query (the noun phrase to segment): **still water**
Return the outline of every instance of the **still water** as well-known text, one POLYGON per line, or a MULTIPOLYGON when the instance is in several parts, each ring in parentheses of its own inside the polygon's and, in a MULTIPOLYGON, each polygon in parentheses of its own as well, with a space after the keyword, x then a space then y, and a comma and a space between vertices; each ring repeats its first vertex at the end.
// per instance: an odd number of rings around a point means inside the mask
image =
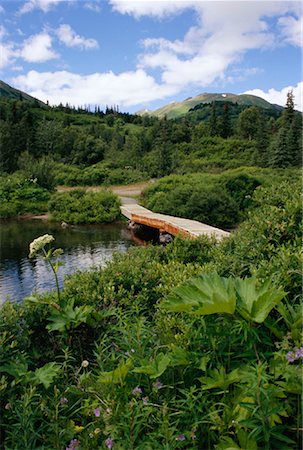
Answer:
POLYGON ((52 243, 55 248, 62 248, 64 252, 59 258, 63 263, 58 272, 60 287, 64 285, 64 276, 79 270, 84 270, 93 266, 103 266, 112 256, 115 251, 124 252, 134 244, 130 233, 123 224, 73 226, 63 229, 59 224, 37 219, 35 220, 22 220, 0 221, 0 305, 6 300, 19 301, 35 292, 39 293, 55 289, 55 281, 50 268, 40 255, 31 260, 28 259, 29 243, 34 239, 45 234, 52 234, 56 240, 52 243))

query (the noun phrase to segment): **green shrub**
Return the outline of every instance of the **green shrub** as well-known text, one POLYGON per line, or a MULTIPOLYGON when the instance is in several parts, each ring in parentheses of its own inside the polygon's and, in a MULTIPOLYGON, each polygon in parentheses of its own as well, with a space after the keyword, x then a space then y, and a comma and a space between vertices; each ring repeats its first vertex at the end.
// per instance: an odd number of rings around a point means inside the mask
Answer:
POLYGON ((41 187, 37 184, 36 180, 23 178, 25 177, 21 175, 15 174, 13 175, 0 177, 0 218, 6 218, 21 215, 27 213, 38 213, 45 212, 47 208, 47 203, 50 197, 50 193, 45 189, 41 187))
POLYGON ((214 175, 208 174, 196 174, 180 176, 171 176, 163 178, 151 187, 144 191, 143 196, 143 201, 146 207, 156 212, 192 219, 212 225, 224 228, 232 228, 239 223, 241 216, 250 204, 250 198, 259 181, 255 178, 245 174, 236 174, 230 173, 225 175, 221 174, 214 175))
POLYGON ((54 194, 49 202, 48 206, 54 220, 63 221, 76 224, 79 223, 106 223, 111 222, 118 218, 120 211, 120 205, 118 197, 110 191, 88 192, 84 190, 78 189, 73 191, 54 194))
POLYGON ((131 168, 121 168, 113 167, 108 164, 103 163, 99 163, 86 167, 57 163, 56 179, 56 183, 60 185, 75 186, 85 186, 104 185, 106 186, 114 184, 127 184, 145 180, 148 178, 147 174, 137 169, 131 168))
POLYGON ((53 190, 55 186, 56 182, 55 177, 55 172, 56 164, 50 155, 45 155, 38 159, 35 159, 32 155, 27 152, 23 152, 18 159, 18 165, 20 169, 24 172, 27 178, 32 179, 36 179, 37 183, 42 187, 49 190, 53 190))
POLYGON ((273 276, 293 298, 300 294, 301 290, 300 260, 302 253, 301 245, 302 233, 302 218, 301 183, 297 182, 278 181, 270 187, 258 187, 252 199, 253 208, 249 213, 248 218, 230 238, 219 246, 214 248, 214 256, 215 264, 222 275, 231 274, 237 276, 246 276, 256 273, 262 280, 268 276, 273 276))

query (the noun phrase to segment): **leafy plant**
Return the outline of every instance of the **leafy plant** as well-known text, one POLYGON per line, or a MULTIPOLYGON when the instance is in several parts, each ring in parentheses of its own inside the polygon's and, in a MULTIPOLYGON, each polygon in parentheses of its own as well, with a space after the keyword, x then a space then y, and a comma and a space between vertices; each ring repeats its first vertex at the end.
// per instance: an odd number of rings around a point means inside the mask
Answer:
POLYGON ((105 190, 98 192, 87 192, 84 190, 78 189, 70 192, 56 193, 51 199, 49 203, 49 210, 55 220, 65 221, 69 223, 105 223, 114 221, 120 215, 120 204, 117 196, 110 191, 105 190))
POLYGON ((193 278, 173 291, 173 292, 166 300, 162 302, 161 307, 173 312, 188 312, 197 315, 204 315, 218 313, 225 313, 234 314, 236 303, 236 295, 232 279, 220 278, 218 274, 208 274, 193 278))

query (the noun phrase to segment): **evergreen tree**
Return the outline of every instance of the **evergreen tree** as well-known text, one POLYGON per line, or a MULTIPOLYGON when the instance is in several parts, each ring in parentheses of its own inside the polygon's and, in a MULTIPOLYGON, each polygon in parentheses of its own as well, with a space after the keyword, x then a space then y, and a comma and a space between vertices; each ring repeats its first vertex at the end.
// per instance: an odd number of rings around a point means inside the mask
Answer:
POLYGON ((230 116, 229 107, 228 103, 225 103, 224 106, 223 110, 223 114, 220 126, 220 131, 219 133, 221 137, 226 138, 232 135, 232 130, 230 116))
POLYGON ((269 165, 273 167, 282 167, 282 168, 299 165, 301 161, 302 140, 301 135, 301 117, 295 112, 294 105, 294 96, 292 91, 288 91, 285 109, 282 116, 281 126, 271 145, 270 158, 269 165))
POLYGON ((211 136, 215 136, 218 135, 218 125, 216 109, 215 102, 212 102, 211 109, 211 114, 209 126, 211 136))

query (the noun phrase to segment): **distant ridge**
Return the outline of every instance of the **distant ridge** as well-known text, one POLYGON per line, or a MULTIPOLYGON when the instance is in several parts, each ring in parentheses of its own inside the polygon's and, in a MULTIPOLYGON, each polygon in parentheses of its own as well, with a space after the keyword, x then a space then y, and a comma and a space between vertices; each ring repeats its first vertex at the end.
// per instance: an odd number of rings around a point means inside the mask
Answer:
POLYGON ((218 101, 226 102, 227 101, 248 107, 255 106, 265 109, 274 109, 278 111, 284 110, 282 106, 272 104, 257 96, 245 94, 240 94, 240 95, 229 93, 203 93, 195 97, 189 97, 181 102, 172 102, 160 108, 153 111, 141 110, 137 114, 141 115, 146 114, 160 118, 166 117, 169 119, 177 118, 188 113, 189 110, 200 104, 206 104, 218 101))
POLYGON ((38 102, 40 106, 46 106, 46 104, 40 100, 35 98, 24 92, 15 88, 14 88, 6 83, 4 81, 0 80, 0 97, 3 98, 3 97, 11 99, 20 100, 25 100, 35 103, 33 102, 38 102))

